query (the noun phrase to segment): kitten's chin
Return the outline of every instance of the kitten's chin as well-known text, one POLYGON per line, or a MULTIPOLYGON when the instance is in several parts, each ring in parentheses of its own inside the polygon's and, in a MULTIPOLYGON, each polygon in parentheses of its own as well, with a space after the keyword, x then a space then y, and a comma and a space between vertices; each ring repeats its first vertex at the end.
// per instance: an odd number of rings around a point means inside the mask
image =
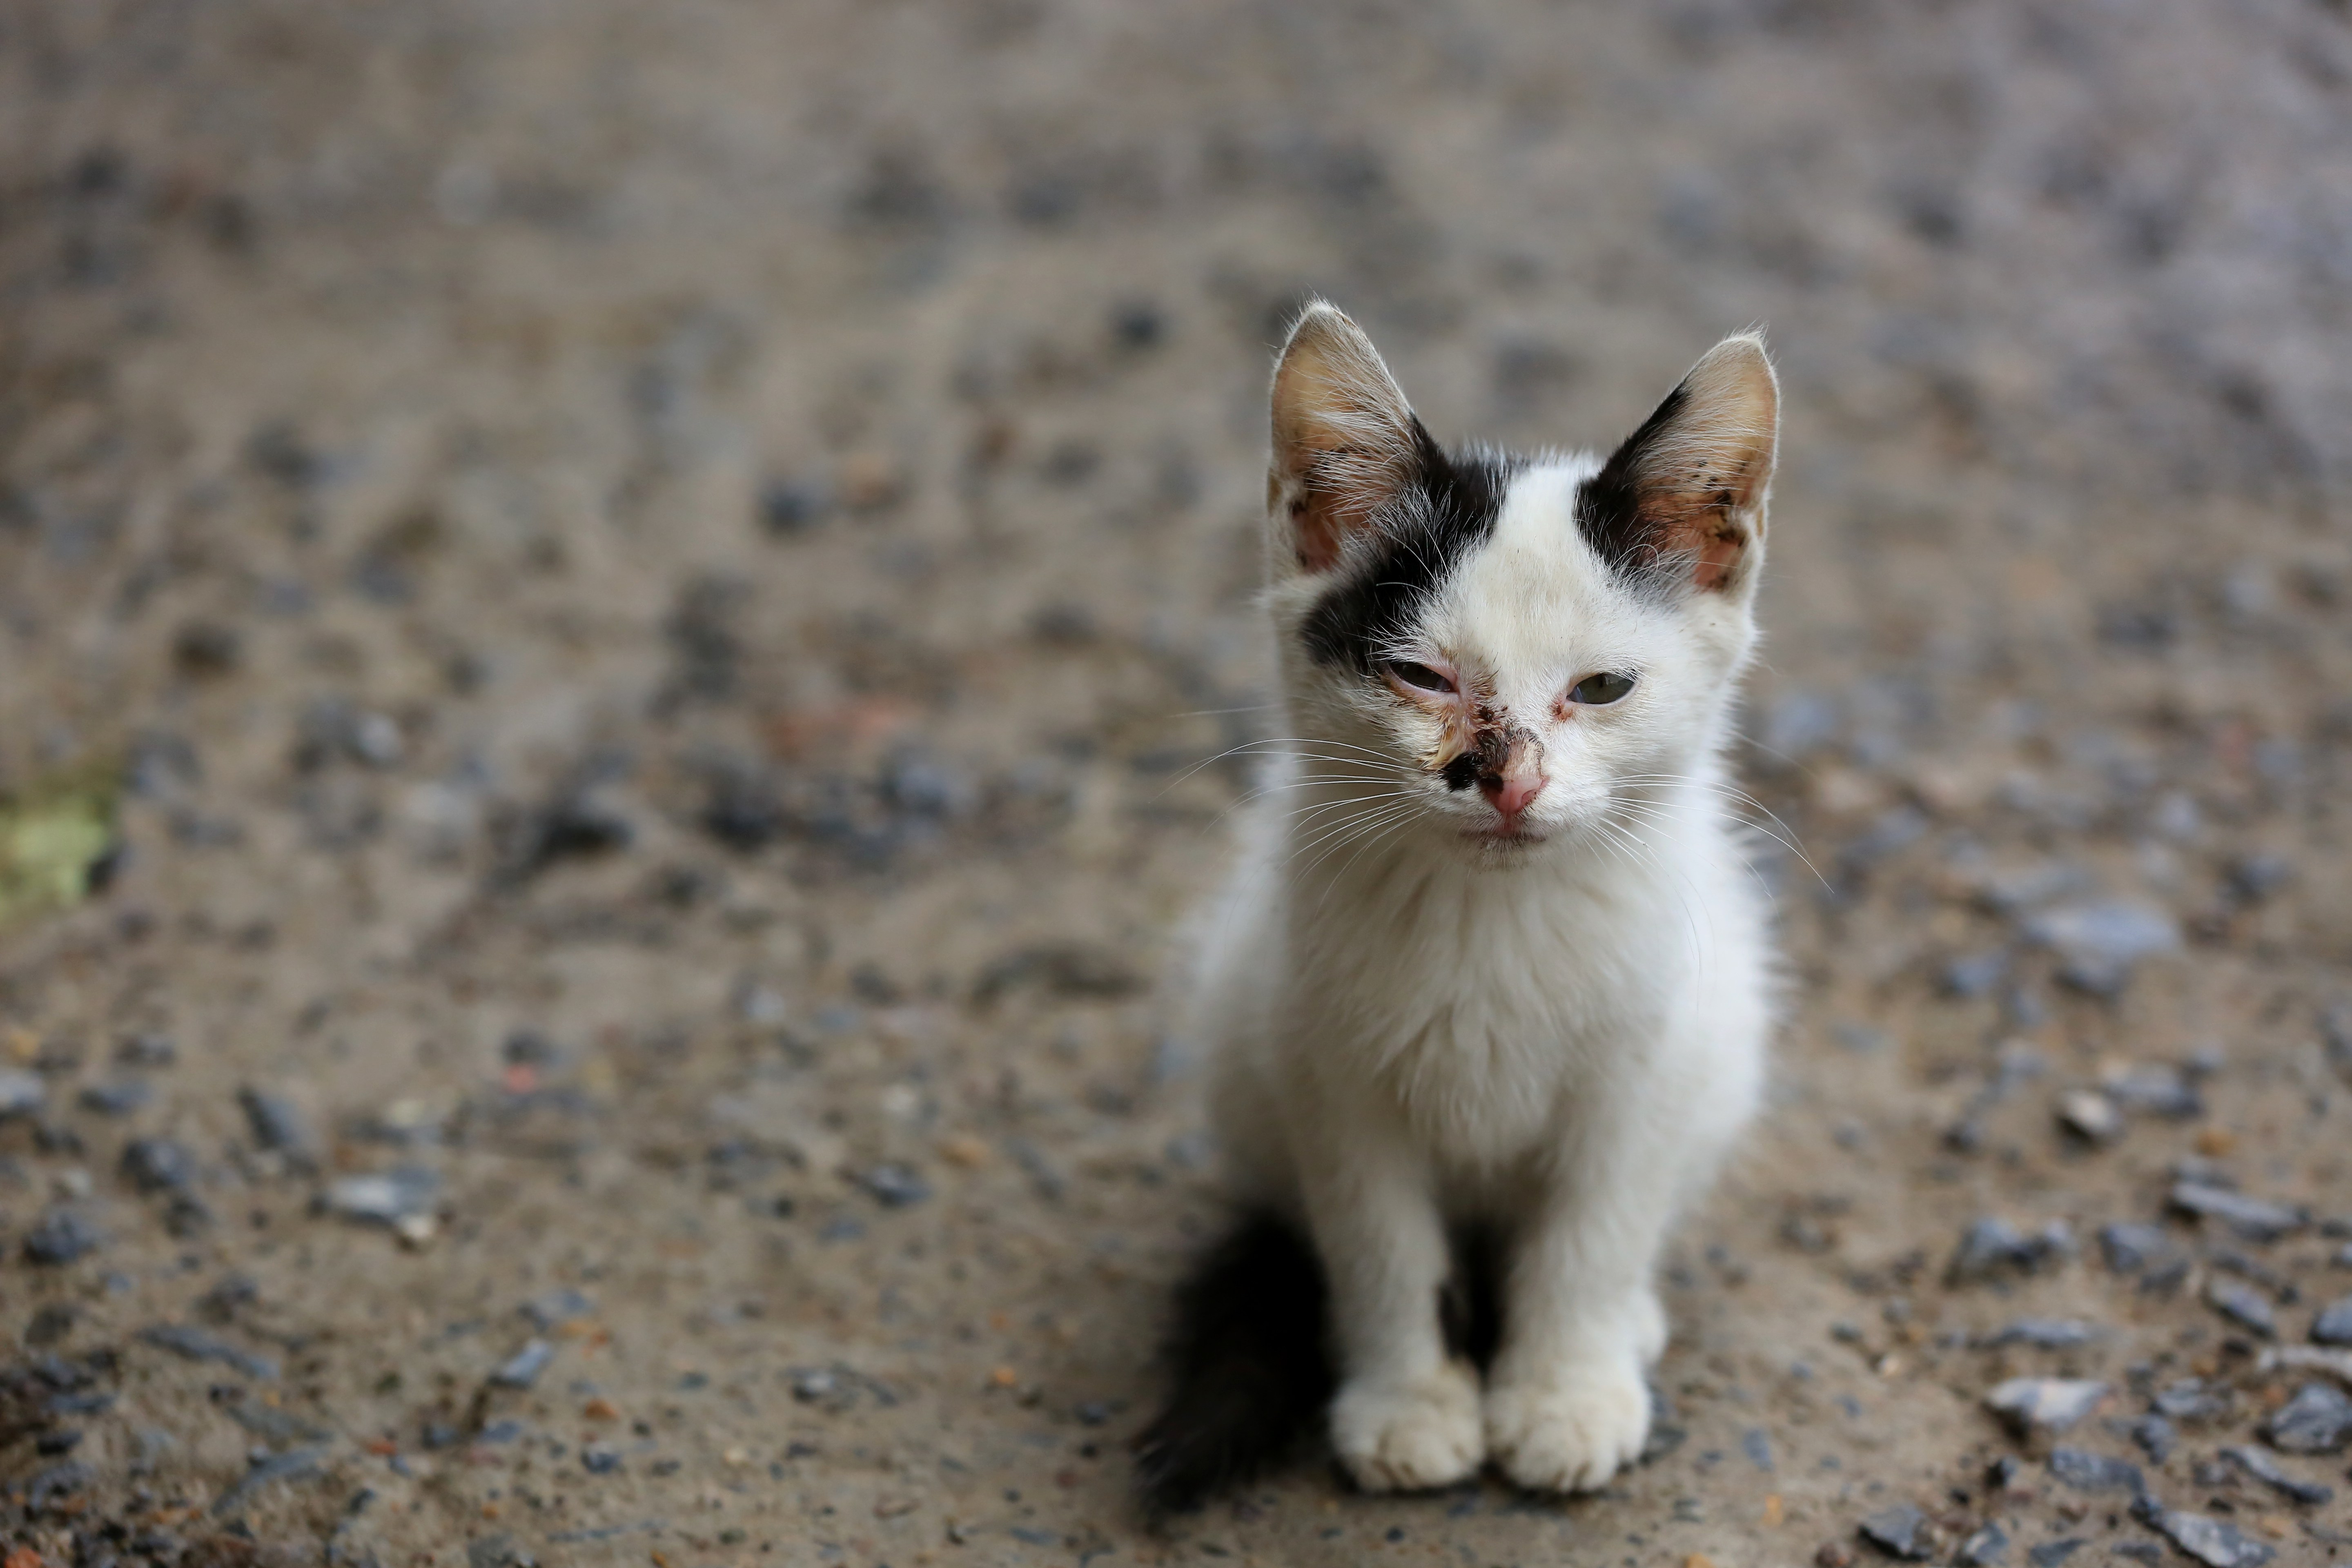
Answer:
POLYGON ((1523 826, 1516 828, 1485 827, 1465 828, 1458 833, 1458 841, 1478 864, 1488 866, 1512 866, 1530 863, 1556 838, 1556 830, 1542 826, 1530 827, 1523 826))

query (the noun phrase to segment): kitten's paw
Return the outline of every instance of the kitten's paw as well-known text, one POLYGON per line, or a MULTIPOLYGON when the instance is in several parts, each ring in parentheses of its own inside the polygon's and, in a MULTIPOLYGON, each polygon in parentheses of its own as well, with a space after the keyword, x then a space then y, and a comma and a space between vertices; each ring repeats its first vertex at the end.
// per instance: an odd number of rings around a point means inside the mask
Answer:
POLYGON ((1448 1363, 1428 1376, 1402 1384, 1349 1383, 1339 1394, 1331 1411, 1331 1436, 1339 1458, 1359 1486, 1369 1491, 1423 1489, 1450 1485, 1475 1472, 1483 1458, 1479 1392, 1475 1373, 1464 1363, 1448 1363))
POLYGON ((1502 1468, 1517 1485, 1532 1490, 1571 1491, 1596 1489, 1639 1457, 1648 1436, 1652 1407, 1636 1357, 1628 1355, 1569 1363, 1538 1375, 1500 1384, 1487 1394, 1484 1413, 1486 1447, 1502 1468))
POLYGON ((1670 1328, 1664 1309, 1654 1293, 1645 1293, 1635 1303, 1636 1323, 1634 1331, 1639 1362, 1644 1367, 1653 1367, 1658 1363, 1669 1341, 1670 1328))

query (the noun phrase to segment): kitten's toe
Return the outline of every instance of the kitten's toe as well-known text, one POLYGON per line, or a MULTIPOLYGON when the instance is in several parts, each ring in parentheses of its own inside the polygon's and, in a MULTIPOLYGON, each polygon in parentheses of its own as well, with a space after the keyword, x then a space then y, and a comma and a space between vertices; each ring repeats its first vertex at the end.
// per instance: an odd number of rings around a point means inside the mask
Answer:
POLYGON ((1533 1490, 1576 1491, 1598 1489, 1638 1458, 1646 1440, 1651 1418, 1650 1399, 1634 1356, 1569 1363, 1537 1376, 1500 1384, 1488 1393, 1484 1409, 1487 1449, 1514 1483, 1533 1490))
POLYGON ((1349 1383, 1331 1407, 1331 1436, 1338 1457, 1359 1486, 1369 1491, 1423 1489, 1449 1485, 1473 1474, 1484 1458, 1478 1390, 1475 1373, 1463 1363, 1447 1363, 1432 1374, 1402 1384, 1349 1383))

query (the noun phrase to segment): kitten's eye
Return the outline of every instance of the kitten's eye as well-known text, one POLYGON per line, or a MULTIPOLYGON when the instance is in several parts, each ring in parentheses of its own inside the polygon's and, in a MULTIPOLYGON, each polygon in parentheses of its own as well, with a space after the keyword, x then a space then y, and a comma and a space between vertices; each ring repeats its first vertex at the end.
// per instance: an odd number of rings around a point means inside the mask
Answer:
POLYGON ((1421 690, 1441 694, 1451 694, 1456 689, 1454 681, 1439 671, 1419 663, 1391 660, 1386 666, 1387 672, 1398 682, 1421 690))
POLYGON ((1570 701, 1586 705, 1605 705, 1616 702, 1632 689, 1635 682, 1634 676, 1602 671, 1588 676, 1578 682, 1570 691, 1570 701))

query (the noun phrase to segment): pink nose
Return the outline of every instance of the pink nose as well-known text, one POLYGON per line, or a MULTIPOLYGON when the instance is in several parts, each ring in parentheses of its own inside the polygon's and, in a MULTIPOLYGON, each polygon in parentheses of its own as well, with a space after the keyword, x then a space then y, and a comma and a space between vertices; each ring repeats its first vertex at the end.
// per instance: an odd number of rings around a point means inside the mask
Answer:
POLYGON ((1507 773, 1480 779, 1481 788, 1507 824, 1514 822, 1528 805, 1541 793, 1546 782, 1540 775, 1507 773))

